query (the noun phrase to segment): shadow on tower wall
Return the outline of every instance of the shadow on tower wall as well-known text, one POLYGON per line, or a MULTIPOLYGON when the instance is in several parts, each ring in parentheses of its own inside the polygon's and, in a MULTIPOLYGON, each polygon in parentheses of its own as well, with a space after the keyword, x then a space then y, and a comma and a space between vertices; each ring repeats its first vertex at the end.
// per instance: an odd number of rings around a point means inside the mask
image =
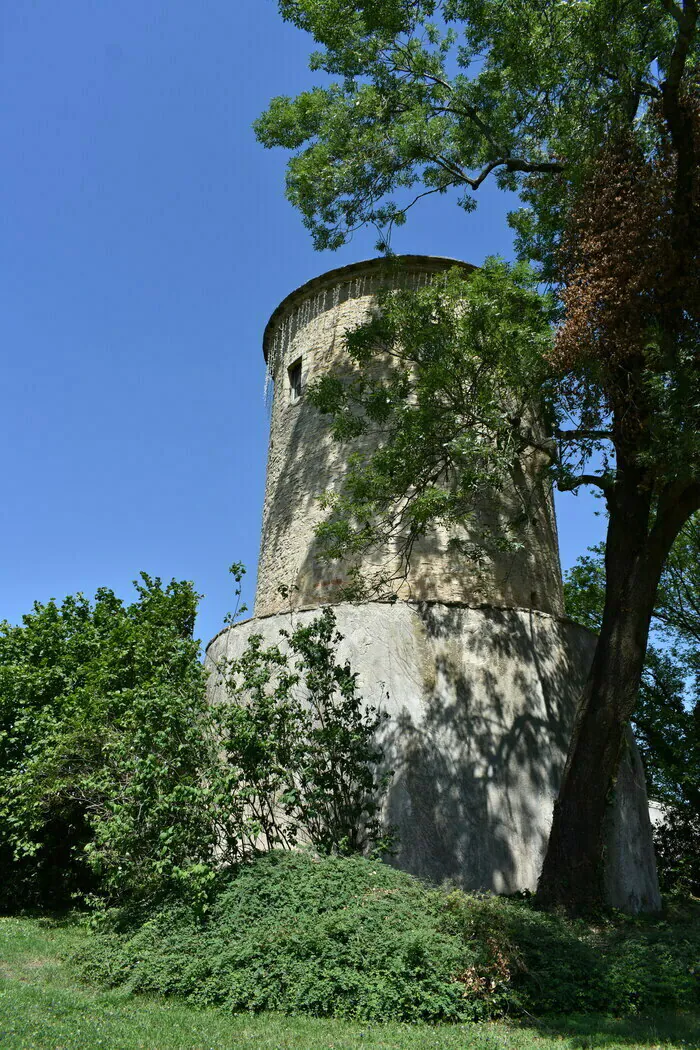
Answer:
POLYGON ((594 639, 569 625, 538 614, 492 609, 474 611, 430 605, 420 609, 424 642, 434 659, 435 677, 425 690, 422 712, 401 702, 401 697, 390 698, 391 708, 396 707, 383 740, 387 767, 396 770, 388 796, 387 817, 399 832, 400 850, 395 860, 399 867, 433 880, 451 879, 463 886, 506 892, 535 887, 547 841, 554 800, 558 792, 577 702, 591 656, 594 639))

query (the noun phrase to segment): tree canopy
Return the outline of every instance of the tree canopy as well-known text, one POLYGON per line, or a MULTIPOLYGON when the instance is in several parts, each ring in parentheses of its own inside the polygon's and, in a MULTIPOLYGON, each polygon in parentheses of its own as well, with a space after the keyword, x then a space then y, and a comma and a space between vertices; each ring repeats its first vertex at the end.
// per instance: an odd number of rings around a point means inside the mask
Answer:
POLYGON ((336 78, 294 98, 276 97, 255 127, 265 146, 281 146, 296 151, 288 166, 287 194, 303 215, 318 247, 337 247, 352 230, 369 223, 382 228, 403 222, 415 194, 457 192, 459 204, 468 211, 475 207, 479 186, 493 173, 500 186, 521 191, 527 208, 512 217, 525 252, 551 266, 552 239, 560 229, 568 198, 580 187, 599 149, 617 127, 634 126, 642 145, 652 150, 655 138, 653 113, 661 106, 677 148, 682 137, 682 78, 697 61, 696 2, 668 0, 587 0, 555 3, 527 0, 506 5, 490 0, 280 0, 281 16, 310 33, 321 47, 312 55, 312 68, 336 78))

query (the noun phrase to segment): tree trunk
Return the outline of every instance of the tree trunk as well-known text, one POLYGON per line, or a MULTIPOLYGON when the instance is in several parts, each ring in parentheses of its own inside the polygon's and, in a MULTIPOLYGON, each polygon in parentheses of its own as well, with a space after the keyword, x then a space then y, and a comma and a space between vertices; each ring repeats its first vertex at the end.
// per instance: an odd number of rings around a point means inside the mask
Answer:
POLYGON ((606 817, 625 744, 625 731, 636 705, 656 593, 665 557, 656 528, 650 531, 651 495, 639 485, 639 477, 617 483, 610 499, 610 520, 606 545, 606 601, 598 644, 577 716, 559 797, 555 804, 552 828, 537 895, 544 904, 561 904, 570 909, 592 909, 604 904, 604 855, 606 817))

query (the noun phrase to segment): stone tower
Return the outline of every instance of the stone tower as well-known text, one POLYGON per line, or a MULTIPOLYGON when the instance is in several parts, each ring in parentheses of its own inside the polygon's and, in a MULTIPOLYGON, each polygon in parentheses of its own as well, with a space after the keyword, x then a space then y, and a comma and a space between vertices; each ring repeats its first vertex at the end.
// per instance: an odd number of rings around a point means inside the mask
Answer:
MULTIPOLYGON (((380 287, 418 288, 457 264, 469 272, 468 264, 426 256, 403 256, 394 261, 375 259, 329 271, 292 292, 274 311, 264 333, 264 352, 273 389, 265 502, 254 618, 224 630, 208 645, 207 661, 214 672, 219 659, 239 656, 252 633, 262 633, 267 643, 278 642, 280 628, 311 619, 320 606, 332 604, 344 639, 342 657, 350 660, 368 702, 381 702, 390 715, 383 742, 388 765, 395 771, 387 802, 387 820, 398 828, 401 849, 394 862, 405 870, 438 881, 448 878, 463 886, 505 893, 536 888, 575 712, 595 642, 591 633, 565 619, 553 503, 526 464, 512 491, 477 512, 474 518, 492 526, 525 501, 530 507, 520 546, 479 568, 449 545, 450 535, 439 528, 419 542, 393 602, 342 603, 346 568, 317 558, 314 526, 324 517, 317 498, 341 482, 349 449, 332 442, 326 421, 304 396, 309 382, 343 361, 345 333, 370 317, 380 287)), ((614 857, 608 889, 612 904, 633 910, 659 905, 641 763, 632 747, 619 778, 615 817, 610 827, 609 850, 614 857)), ((379 566, 367 557, 359 568, 369 577, 379 566)), ((215 672, 209 679, 214 695, 222 687, 215 672)))

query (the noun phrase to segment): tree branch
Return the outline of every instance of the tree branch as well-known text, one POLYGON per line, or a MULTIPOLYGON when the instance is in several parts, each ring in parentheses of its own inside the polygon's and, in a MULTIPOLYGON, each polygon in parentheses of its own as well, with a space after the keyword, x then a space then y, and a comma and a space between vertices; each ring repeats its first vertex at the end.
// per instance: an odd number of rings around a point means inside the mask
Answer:
POLYGON ((681 26, 685 12, 672 0, 661 0, 662 5, 665 9, 674 19, 681 26))
POLYGON ((496 167, 503 166, 510 172, 537 173, 553 173, 565 171, 565 166, 562 162, 552 161, 532 162, 519 158, 503 157, 488 164, 472 183, 472 187, 475 191, 483 181, 496 167))
MULTIPOLYGON (((642 79, 637 81, 637 89, 639 93, 645 96, 657 99, 661 99, 661 91, 657 86, 642 79)), ((621 79, 619 75, 606 68, 602 68, 602 73, 609 79, 619 83, 621 79)))
POLYGON ((649 550, 658 561, 660 570, 678 534, 693 513, 700 509, 700 481, 684 485, 678 481, 665 486, 660 495, 656 515, 649 537, 649 550))
POLYGON ((662 0, 663 5, 676 22, 679 29, 669 63, 667 75, 662 85, 662 95, 665 115, 674 141, 674 146, 678 151, 681 147, 682 129, 683 123, 678 104, 678 94, 685 67, 686 61, 692 47, 698 18, 698 9, 697 0, 684 0, 681 10, 673 0, 662 0))
POLYGON ((554 161, 530 162, 521 158, 501 157, 491 162, 474 178, 470 177, 452 161, 448 161, 440 157, 430 156, 428 160, 436 163, 468 185, 475 192, 492 171, 498 167, 504 167, 511 172, 538 173, 552 173, 564 171, 566 166, 562 163, 554 161))
POLYGON ((471 184, 471 180, 464 170, 459 167, 455 162, 446 159, 438 155, 429 155, 426 159, 440 166, 455 178, 467 183, 471 184))
POLYGON ((574 491, 582 485, 591 485, 600 488, 606 495, 612 490, 613 484, 612 480, 604 475, 599 476, 597 475, 583 474, 573 479, 557 481, 557 488, 563 492, 574 491))
MULTIPOLYGON (((561 172, 566 167, 560 162, 532 162, 519 158, 505 155, 489 163, 476 178, 471 179, 459 168, 459 176, 475 191, 494 169, 502 166, 512 172, 538 173, 561 172)), ((476 107, 469 106, 457 108, 453 106, 433 107, 434 112, 451 112, 465 117, 473 122, 495 150, 499 145, 488 125, 480 115, 476 107)), ((393 68, 395 72, 430 81, 443 88, 450 95, 454 94, 454 87, 443 78, 426 71, 417 71, 411 67, 410 62, 403 66, 393 63, 393 68)), ((446 166, 443 161, 432 158, 442 166, 446 166)), ((455 174, 454 167, 450 168, 455 174)))
MULTIPOLYGON (((494 148, 498 145, 492 131, 480 115, 476 107, 468 105, 463 108, 457 108, 453 106, 437 107, 432 107, 434 112, 451 112, 458 116, 463 116, 472 121, 494 148)), ((418 72, 411 68, 394 64, 393 68, 396 73, 404 73, 415 78, 422 78, 430 81, 444 88, 451 95, 455 94, 453 86, 442 78, 426 72, 418 72)))

